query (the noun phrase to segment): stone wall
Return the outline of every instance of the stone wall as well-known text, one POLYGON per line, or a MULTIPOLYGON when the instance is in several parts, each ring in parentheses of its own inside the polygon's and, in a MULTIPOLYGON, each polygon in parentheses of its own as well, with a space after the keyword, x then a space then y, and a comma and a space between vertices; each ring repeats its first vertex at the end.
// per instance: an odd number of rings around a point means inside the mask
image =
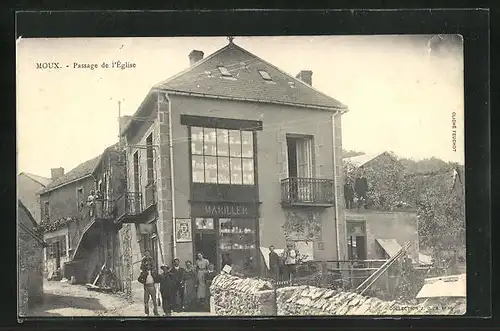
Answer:
MULTIPOLYGON (((18 314, 21 316, 27 316, 28 309, 43 302, 43 248, 41 242, 36 239, 21 228, 19 228, 18 237, 18 259, 19 285, 18 292, 19 296, 18 305, 18 314)), ((28 215, 23 212, 23 209, 19 208, 18 222, 23 222, 25 225, 29 223, 28 215)))
POLYGON ((309 315, 437 315, 461 315, 465 313, 465 302, 458 300, 452 300, 445 304, 436 304, 406 305, 392 301, 386 301, 349 292, 341 292, 329 289, 306 286, 297 286, 278 289, 276 303, 274 299, 274 293, 269 282, 250 278, 246 279, 222 273, 215 278, 210 289, 213 300, 213 314, 225 316, 258 315, 300 316, 309 315))
POLYGON ((271 290, 272 284, 263 280, 248 278, 240 278, 235 276, 224 274, 220 274, 215 277, 210 288, 213 305, 212 309, 215 314, 221 316, 270 316, 275 315, 274 291, 271 290))

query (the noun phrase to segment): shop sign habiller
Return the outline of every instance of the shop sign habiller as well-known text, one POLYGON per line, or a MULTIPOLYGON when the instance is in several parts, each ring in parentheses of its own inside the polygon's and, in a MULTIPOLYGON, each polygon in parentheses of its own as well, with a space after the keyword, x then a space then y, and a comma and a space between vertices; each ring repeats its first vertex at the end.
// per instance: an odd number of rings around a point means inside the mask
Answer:
POLYGON ((199 203, 192 203, 191 208, 191 212, 192 216, 219 217, 257 217, 258 213, 258 206, 255 204, 222 203, 208 203, 203 202, 199 203))

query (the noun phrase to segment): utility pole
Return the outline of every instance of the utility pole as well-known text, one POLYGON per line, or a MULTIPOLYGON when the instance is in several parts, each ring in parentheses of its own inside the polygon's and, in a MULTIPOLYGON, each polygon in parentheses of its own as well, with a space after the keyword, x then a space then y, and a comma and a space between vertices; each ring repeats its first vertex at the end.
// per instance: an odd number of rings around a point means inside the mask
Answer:
POLYGON ((122 124, 121 117, 121 102, 119 99, 118 104, 118 113, 119 129, 119 134, 118 136, 120 142, 122 129, 121 124, 122 124))

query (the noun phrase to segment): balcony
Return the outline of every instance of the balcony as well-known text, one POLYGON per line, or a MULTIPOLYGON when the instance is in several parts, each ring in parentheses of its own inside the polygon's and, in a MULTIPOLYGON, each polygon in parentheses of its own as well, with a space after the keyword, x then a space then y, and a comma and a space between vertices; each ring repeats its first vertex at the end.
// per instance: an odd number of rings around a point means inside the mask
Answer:
POLYGON ((328 179, 302 178, 288 178, 281 181, 281 202, 283 206, 306 206, 329 207, 334 206, 334 180, 328 179))
POLYGON ((117 199, 116 204, 116 223, 135 223, 140 222, 143 211, 142 204, 142 194, 139 192, 126 192, 117 199))
POLYGON ((114 217, 114 212, 115 206, 112 202, 111 200, 105 199, 96 199, 93 205, 88 207, 94 209, 89 211, 90 216, 96 218, 96 219, 105 220, 113 219, 114 217))

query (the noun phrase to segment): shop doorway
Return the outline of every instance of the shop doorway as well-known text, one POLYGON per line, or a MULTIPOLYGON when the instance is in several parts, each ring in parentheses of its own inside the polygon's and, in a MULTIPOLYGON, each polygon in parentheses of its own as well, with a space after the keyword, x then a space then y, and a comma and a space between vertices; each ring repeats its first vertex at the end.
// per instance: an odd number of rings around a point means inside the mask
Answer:
POLYGON ((367 250, 366 229, 366 225, 364 221, 356 221, 346 220, 347 230, 347 234, 348 256, 349 260, 367 260, 367 250))
POLYGON ((198 230, 195 234, 194 251, 195 259, 196 261, 196 253, 201 252, 205 258, 217 268, 218 264, 217 263, 217 237, 214 231, 209 231, 211 232, 205 231, 202 232, 198 230))

